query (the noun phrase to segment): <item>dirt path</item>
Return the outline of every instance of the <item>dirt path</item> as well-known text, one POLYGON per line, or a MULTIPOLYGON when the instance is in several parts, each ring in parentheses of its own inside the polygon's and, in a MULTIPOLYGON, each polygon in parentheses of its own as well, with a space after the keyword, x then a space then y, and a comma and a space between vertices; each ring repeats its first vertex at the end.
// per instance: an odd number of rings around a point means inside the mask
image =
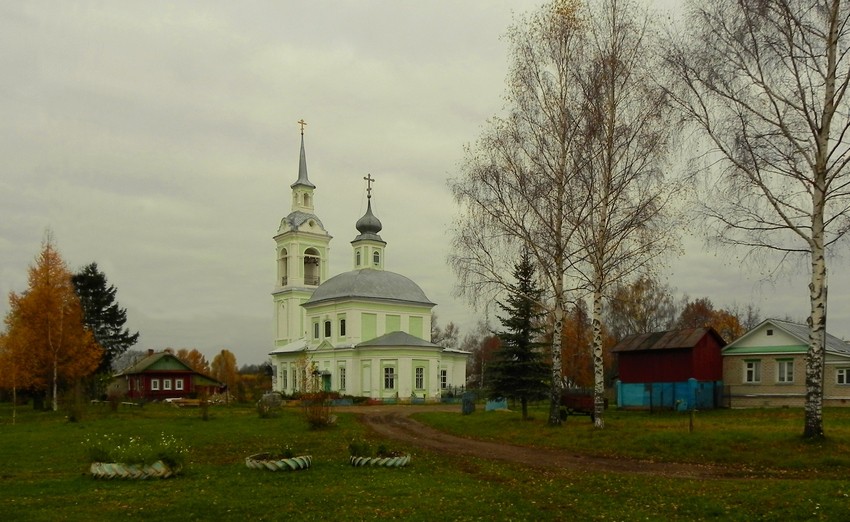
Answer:
POLYGON ((563 468, 588 471, 628 473, 687 478, 706 478, 741 477, 741 471, 707 465, 654 462, 631 459, 620 459, 580 455, 561 450, 535 448, 463 438, 438 431, 410 418, 410 414, 422 411, 438 411, 457 412, 459 406, 436 405, 419 407, 403 406, 376 406, 347 408, 343 411, 357 413, 359 420, 379 435, 408 443, 415 447, 443 454, 469 455, 481 458, 506 461, 538 468, 563 468))

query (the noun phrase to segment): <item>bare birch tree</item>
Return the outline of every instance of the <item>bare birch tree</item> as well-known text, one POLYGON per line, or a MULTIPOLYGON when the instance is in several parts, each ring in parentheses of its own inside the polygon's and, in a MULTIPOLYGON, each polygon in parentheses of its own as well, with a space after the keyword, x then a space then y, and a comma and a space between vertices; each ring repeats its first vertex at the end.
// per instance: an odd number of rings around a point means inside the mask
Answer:
POLYGON ((795 254, 809 257, 811 266, 809 289, 809 342, 806 361, 805 438, 820 438, 824 436, 822 416, 827 294, 826 251, 845 234, 850 226, 847 164, 850 159, 847 134, 850 126, 846 94, 850 75, 848 5, 840 0, 743 0, 729 2, 707 1, 693 2, 688 21, 688 39, 671 42, 667 61, 680 81, 670 93, 688 122, 693 123, 710 144, 709 161, 717 166, 724 191, 714 194, 705 210, 716 225, 719 241, 757 251, 777 251, 782 259, 795 254))
POLYGON ((657 34, 650 22, 649 13, 630 0, 606 0, 587 3, 585 18, 588 22, 588 53, 578 78, 583 86, 588 112, 584 120, 586 141, 581 151, 584 155, 581 174, 578 179, 587 195, 589 217, 577 231, 586 256, 586 263, 581 273, 592 298, 591 322, 593 331, 592 351, 594 376, 595 427, 604 428, 603 299, 616 284, 646 273, 652 264, 671 251, 675 244, 672 222, 668 215, 669 202, 678 192, 676 182, 665 176, 665 164, 669 148, 670 124, 665 92, 653 78, 658 72, 657 62, 650 48, 651 38, 657 34))
POLYGON ((576 188, 576 177, 580 169, 575 163, 575 152, 582 138, 585 101, 576 78, 584 42, 578 0, 556 1, 521 19, 508 32, 513 54, 505 96, 509 113, 504 117, 493 118, 475 145, 469 148, 459 176, 448 182, 461 212, 454 226, 452 251, 448 261, 457 277, 457 292, 473 302, 487 301, 511 287, 513 264, 526 251, 537 268, 546 299, 541 304, 554 318, 551 352, 551 376, 549 424, 560 424, 559 408, 561 385, 561 331, 568 298, 567 273, 580 255, 575 235, 585 204, 576 188))

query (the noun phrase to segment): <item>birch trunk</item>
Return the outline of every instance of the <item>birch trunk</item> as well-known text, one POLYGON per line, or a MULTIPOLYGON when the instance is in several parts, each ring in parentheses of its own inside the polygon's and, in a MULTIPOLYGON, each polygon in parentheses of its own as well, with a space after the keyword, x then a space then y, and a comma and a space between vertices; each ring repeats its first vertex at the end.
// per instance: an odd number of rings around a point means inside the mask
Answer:
POLYGON ((815 188, 812 192, 813 205, 811 251, 810 314, 808 319, 809 333, 809 343, 806 359, 806 399, 804 409, 805 415, 804 438, 811 439, 824 437, 823 422, 823 399, 827 306, 827 271, 825 259, 824 234, 824 214, 825 174, 823 170, 816 176, 815 188))
POLYGON ((562 377, 561 346, 561 340, 563 327, 564 309, 563 296, 559 294, 556 298, 554 310, 554 323, 551 350, 551 356, 552 360, 551 369, 550 406, 548 424, 551 426, 557 426, 561 424, 560 411, 561 393, 562 389, 561 382, 562 377))
MULTIPOLYGON (((602 297, 601 285, 597 285, 593 297, 592 326, 593 332, 592 351, 592 355, 594 375, 594 427, 600 429, 604 428, 604 371, 602 337, 602 297)), ((596 274, 597 283, 600 283, 601 274, 596 274)))

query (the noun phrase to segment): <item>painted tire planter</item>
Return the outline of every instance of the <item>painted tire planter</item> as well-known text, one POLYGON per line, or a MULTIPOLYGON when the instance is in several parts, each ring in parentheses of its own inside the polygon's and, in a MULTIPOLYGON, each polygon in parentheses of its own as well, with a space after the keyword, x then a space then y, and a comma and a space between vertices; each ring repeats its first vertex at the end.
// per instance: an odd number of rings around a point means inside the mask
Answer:
POLYGON ((269 453, 263 453, 246 457, 245 462, 247 467, 253 469, 263 469, 273 471, 292 471, 308 469, 312 463, 312 456, 300 456, 289 458, 273 458, 269 453))
POLYGON ((392 457, 366 457, 350 456, 350 465, 357 467, 373 466, 390 467, 403 467, 408 465, 411 458, 409 454, 392 457))
POLYGON ((149 465, 142 465, 119 463, 113 463, 95 462, 91 464, 90 471, 92 476, 97 479, 116 479, 135 480, 158 479, 170 478, 175 476, 182 470, 179 468, 172 468, 161 461, 157 461, 149 465))

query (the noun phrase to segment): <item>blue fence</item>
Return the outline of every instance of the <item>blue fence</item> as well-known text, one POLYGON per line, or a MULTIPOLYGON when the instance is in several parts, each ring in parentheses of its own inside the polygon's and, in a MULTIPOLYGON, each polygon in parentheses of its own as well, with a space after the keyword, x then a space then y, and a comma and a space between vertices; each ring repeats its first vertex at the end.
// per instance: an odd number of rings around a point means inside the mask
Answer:
POLYGON ((653 383, 623 383, 616 380, 617 400, 618 406, 623 408, 662 409, 685 411, 692 409, 711 409, 719 407, 723 388, 722 381, 698 381, 694 378, 681 382, 653 383))

